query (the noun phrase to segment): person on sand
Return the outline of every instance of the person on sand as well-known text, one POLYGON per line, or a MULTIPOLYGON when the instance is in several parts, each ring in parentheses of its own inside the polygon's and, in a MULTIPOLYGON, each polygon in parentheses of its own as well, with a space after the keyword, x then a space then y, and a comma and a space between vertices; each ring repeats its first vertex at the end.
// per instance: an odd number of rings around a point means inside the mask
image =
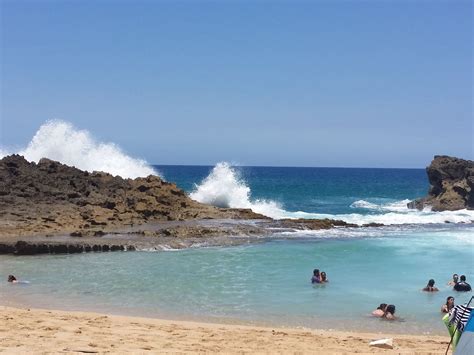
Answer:
POLYGON ((313 271, 313 275, 311 279, 311 282, 312 284, 319 283, 317 284, 321 283, 321 277, 319 269, 314 269, 313 271))
POLYGON ((458 274, 453 274, 452 278, 453 279, 446 284, 449 286, 455 286, 458 282, 458 274))
POLYGON ((442 304, 441 311, 443 313, 449 313, 449 312, 454 306, 454 297, 450 296, 448 297, 447 298, 446 302, 443 306, 442 304))
POLYGON ((376 307, 378 308, 372 312, 372 315, 376 317, 383 317, 385 313, 387 306, 387 304, 383 303, 378 306, 380 307, 376 307))
POLYGON ((326 283, 330 281, 327 278, 326 272, 321 272, 320 275, 321 279, 320 282, 322 283, 326 283))
POLYGON ((422 291, 429 292, 436 292, 440 290, 434 286, 435 282, 434 279, 430 279, 426 287, 422 289, 422 291))
POLYGON ((388 305, 386 308, 386 309, 382 318, 389 320, 394 320, 398 318, 394 315, 395 313, 396 308, 395 305, 388 305))
POLYGON ((456 291, 463 292, 467 292, 472 290, 472 289, 469 283, 466 282, 466 277, 465 275, 461 275, 460 278, 460 282, 459 282, 455 285, 453 289, 456 291))
POLYGON ((8 278, 8 282, 13 283, 18 283, 18 281, 14 275, 9 275, 8 278))

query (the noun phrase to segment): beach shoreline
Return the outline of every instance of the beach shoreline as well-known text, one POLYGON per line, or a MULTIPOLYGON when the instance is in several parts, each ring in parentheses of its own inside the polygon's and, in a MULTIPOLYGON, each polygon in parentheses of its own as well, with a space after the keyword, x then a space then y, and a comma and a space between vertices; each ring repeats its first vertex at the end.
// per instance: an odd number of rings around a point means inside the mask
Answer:
POLYGON ((49 310, 7 306, 1 305, 0 312, 2 338, 0 344, 0 351, 8 353, 28 352, 43 353, 74 352, 79 353, 90 352, 94 353, 117 352, 168 352, 191 353, 199 352, 256 353, 280 352, 301 353, 317 352, 322 353, 408 353, 439 354, 444 353, 449 341, 449 336, 352 332, 318 329, 266 327, 231 324, 223 324, 111 315, 107 314, 88 312, 49 310), (368 346, 370 342, 381 338, 393 338, 393 349, 382 349, 368 346))

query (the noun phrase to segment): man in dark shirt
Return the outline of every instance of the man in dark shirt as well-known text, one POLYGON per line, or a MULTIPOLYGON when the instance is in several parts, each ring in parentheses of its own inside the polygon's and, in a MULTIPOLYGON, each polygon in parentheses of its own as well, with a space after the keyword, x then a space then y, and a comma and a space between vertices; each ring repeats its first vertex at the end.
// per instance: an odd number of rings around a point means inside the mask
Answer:
POLYGON ((454 287, 454 290, 457 291, 465 292, 470 291, 472 290, 470 285, 466 282, 466 277, 465 275, 461 275, 460 280, 454 287))

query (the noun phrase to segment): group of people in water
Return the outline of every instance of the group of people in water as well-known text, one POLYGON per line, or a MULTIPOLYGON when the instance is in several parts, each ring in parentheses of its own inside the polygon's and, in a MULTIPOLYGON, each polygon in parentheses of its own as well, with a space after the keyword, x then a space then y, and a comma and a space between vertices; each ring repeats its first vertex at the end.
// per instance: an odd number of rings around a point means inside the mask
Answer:
MULTIPOLYGON (((390 320, 395 320, 396 318, 395 313, 396 309, 395 305, 391 304, 382 303, 372 313, 373 316, 390 320)), ((470 284, 466 282, 466 276, 464 275, 458 276, 458 274, 453 274, 452 280, 447 283, 448 286, 452 286, 454 291, 463 292, 468 292, 472 290, 470 284)), ((328 282, 327 276, 325 272, 320 272, 319 269, 314 269, 311 281, 312 284, 322 284, 328 282)), ((455 305, 453 295, 446 298, 446 303, 442 305, 441 310, 442 313, 448 313, 455 305)), ((431 278, 426 286, 421 291, 428 292, 436 292, 440 290, 435 286, 435 281, 431 278)))
MULTIPOLYGON (((452 280, 447 283, 448 286, 453 286, 453 291, 464 292, 468 292, 472 290, 471 286, 466 282, 466 276, 464 275, 458 276, 458 274, 454 274, 452 280)), ((395 314, 395 306, 393 305, 381 304, 376 310, 372 312, 372 315, 389 319, 395 319, 394 312, 395 314)), ((441 313, 448 313, 455 305, 453 295, 446 298, 446 303, 441 306, 441 313)), ((434 279, 430 279, 427 284, 428 285, 421 290, 427 292, 438 292, 439 290, 435 285, 434 279)))
MULTIPOLYGON (((462 292, 468 292, 472 290, 471 285, 466 282, 466 276, 464 275, 458 276, 458 274, 453 274, 452 280, 446 284, 453 287, 453 291, 462 292)), ((448 313, 455 305, 455 300, 453 296, 449 296, 446 300, 446 303, 441 306, 441 313, 448 313)), ((434 279, 429 279, 427 286, 422 289, 422 291, 427 292, 438 292, 439 290, 435 285, 434 279)))
MULTIPOLYGON (((453 274, 453 276, 452 280, 448 282, 448 286, 453 286, 453 290, 455 291, 462 292, 467 292, 472 290, 471 286, 470 284, 466 282, 466 276, 464 275, 458 276, 458 274, 453 274)), ((435 283, 434 279, 430 279, 428 282, 427 286, 422 289, 422 291, 429 292, 436 292, 440 290, 436 287, 435 288, 435 283)))
POLYGON ((327 278, 326 272, 322 271, 321 273, 318 268, 313 270, 313 275, 311 279, 311 283, 314 284, 321 284, 329 282, 329 281, 327 278))

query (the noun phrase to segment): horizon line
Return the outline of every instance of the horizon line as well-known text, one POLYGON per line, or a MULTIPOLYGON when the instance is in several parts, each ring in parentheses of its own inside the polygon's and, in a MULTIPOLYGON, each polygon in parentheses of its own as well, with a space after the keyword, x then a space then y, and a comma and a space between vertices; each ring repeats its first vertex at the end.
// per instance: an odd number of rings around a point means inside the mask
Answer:
MULTIPOLYGON (((238 167, 261 168, 302 168, 309 169, 313 168, 332 169, 386 169, 415 170, 424 170, 428 167, 409 168, 411 167, 356 167, 334 166, 288 166, 280 165, 282 166, 268 165, 250 165, 230 164, 233 166, 238 167)), ((149 164, 152 166, 170 166, 203 167, 214 167, 217 163, 215 164, 149 164)))

